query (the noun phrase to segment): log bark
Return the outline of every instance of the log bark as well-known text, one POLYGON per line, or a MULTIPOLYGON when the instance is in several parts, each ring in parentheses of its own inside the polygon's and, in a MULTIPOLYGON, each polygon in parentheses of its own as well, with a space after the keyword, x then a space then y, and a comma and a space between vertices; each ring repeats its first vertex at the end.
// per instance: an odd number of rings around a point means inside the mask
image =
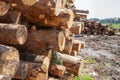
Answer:
POLYGON ((63 51, 62 52, 66 54, 70 54, 72 50, 73 45, 72 40, 66 40, 65 47, 63 51))
POLYGON ((65 38, 64 33, 62 31, 54 30, 30 30, 27 41, 26 42, 22 47, 24 47, 21 49, 25 49, 23 50, 34 54, 39 54, 37 55, 41 54, 41 51, 51 50, 49 49, 54 50, 62 51, 64 48, 66 39, 65 41, 65 38))
POLYGON ((9 80, 10 79, 11 80, 14 76, 18 68, 19 64, 19 54, 17 50, 15 48, 2 45, 0 45, 0 77, 1 75, 0 80, 9 80))
MULTIPOLYGON (((40 1, 35 4, 36 5, 28 6, 24 5, 21 1, 22 0, 1 0, 9 3, 10 3, 12 8, 15 10, 17 10, 21 12, 23 20, 27 21, 28 22, 38 24, 42 26, 62 28, 64 27, 65 28, 70 28, 72 25, 72 23, 74 15, 72 10, 65 10, 61 12, 58 16, 54 15, 55 10, 55 5, 61 4, 63 3, 59 3, 57 2, 58 4, 55 3, 54 0, 46 0, 42 1, 44 0, 38 0, 40 1)), ((58 0, 56 1, 60 1, 62 0, 58 0)), ((57 13, 59 11, 55 12, 57 13)), ((59 9, 56 9, 56 11, 57 10, 59 9)))
POLYGON ((0 1, 0 16, 1 16, 5 15, 8 11, 10 7, 10 5, 2 1, 0 1))
POLYGON ((66 68, 64 66, 60 65, 54 65, 49 68, 49 72, 50 74, 59 78, 62 78, 66 70, 66 68))
POLYGON ((78 23, 73 23, 72 27, 70 29, 71 33, 74 34, 80 34, 82 30, 82 24, 78 23))
POLYGON ((72 56, 77 57, 78 53, 77 51, 73 51, 69 54, 72 56))
POLYGON ((27 39, 27 35, 28 35, 26 27, 24 25, 10 24, 2 24, 1 22, 0 27, 0 43, 5 44, 9 44, 7 45, 12 44, 20 44, 21 45, 25 43, 27 39))
POLYGON ((74 9, 73 11, 76 13, 80 13, 89 14, 89 11, 87 10, 82 10, 74 9))
POLYGON ((5 15, 1 16, 0 17, 0 23, 10 23, 17 24, 21 23, 21 12, 20 12, 16 10, 17 11, 13 10, 9 10, 5 15))
POLYGON ((25 61, 21 61, 21 63, 19 67, 15 76, 14 75, 14 79, 18 79, 23 80, 23 79, 28 80, 47 80, 48 78, 48 70, 50 62, 48 57, 44 57, 44 59, 42 59, 38 62, 31 62, 25 61))
POLYGON ((58 55, 62 57, 63 61, 63 65, 67 68, 66 69, 68 72, 77 76, 79 76, 81 72, 82 66, 83 68, 84 60, 83 59, 74 57, 66 54, 62 54, 58 52, 58 55))
POLYGON ((72 51, 80 51, 81 47, 81 42, 78 40, 73 40, 73 44, 72 51))

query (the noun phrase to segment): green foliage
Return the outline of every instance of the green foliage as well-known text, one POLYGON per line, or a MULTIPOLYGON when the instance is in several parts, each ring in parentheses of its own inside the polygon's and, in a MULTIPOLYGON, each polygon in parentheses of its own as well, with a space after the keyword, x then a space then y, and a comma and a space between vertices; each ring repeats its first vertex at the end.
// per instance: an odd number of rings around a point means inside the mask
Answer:
POLYGON ((82 75, 78 77, 79 76, 75 76, 74 75, 73 80, 94 80, 94 78, 93 78, 87 74, 84 74, 82 75))
POLYGON ((57 56, 57 51, 53 51, 52 56, 52 65, 58 64, 59 65, 63 65, 63 61, 61 57, 58 55, 57 56))
POLYGON ((92 57, 88 57, 85 61, 87 63, 94 63, 95 61, 92 57))

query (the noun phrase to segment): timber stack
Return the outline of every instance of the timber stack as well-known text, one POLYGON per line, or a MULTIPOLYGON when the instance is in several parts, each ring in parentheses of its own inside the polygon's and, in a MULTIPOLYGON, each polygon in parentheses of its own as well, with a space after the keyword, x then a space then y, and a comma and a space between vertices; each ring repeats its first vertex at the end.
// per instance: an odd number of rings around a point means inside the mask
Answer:
MULTIPOLYGON (((79 21, 75 21, 79 18, 87 18, 86 15, 76 15, 75 12, 76 10, 71 9, 75 0, 0 0, 0 53, 0 80, 55 80, 56 77, 60 80, 72 80, 71 76, 79 76, 81 72, 81 70, 84 64, 84 60, 82 58, 77 56, 79 51, 83 48, 85 48, 85 42, 82 42, 74 39, 74 34, 81 34, 82 31, 84 31, 84 23, 79 21), (70 74, 67 78, 66 74, 70 74)), ((86 13, 83 11, 81 11, 81 13, 86 13)))

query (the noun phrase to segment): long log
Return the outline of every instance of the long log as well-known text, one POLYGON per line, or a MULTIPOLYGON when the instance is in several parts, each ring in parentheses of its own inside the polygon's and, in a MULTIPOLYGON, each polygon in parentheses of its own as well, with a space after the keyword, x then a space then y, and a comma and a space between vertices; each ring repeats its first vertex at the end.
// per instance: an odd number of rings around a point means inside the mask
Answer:
POLYGON ((2 24, 1 22, 0 27, 0 43, 5 44, 9 44, 7 45, 12 44, 21 44, 21 45, 25 43, 26 42, 28 33, 27 32, 26 26, 22 25, 12 24, 2 24))
POLYGON ((66 70, 66 68, 64 66, 60 65, 52 65, 54 66, 50 66, 49 71, 50 74, 57 77, 62 78, 66 70))
POLYGON ((10 5, 2 1, 0 1, 0 16, 1 16, 5 15, 8 11, 10 7, 10 5))
POLYGON ((87 10, 82 10, 74 9, 73 11, 76 13, 82 13, 89 14, 89 11, 87 10))
POLYGON ((66 54, 70 54, 72 50, 73 45, 72 40, 66 40, 65 47, 63 51, 62 52, 66 54))
POLYGON ((83 59, 74 57, 66 54, 62 54, 58 52, 57 54, 62 57, 63 61, 63 65, 65 66, 67 71, 70 73, 75 74, 73 75, 79 76, 81 72, 82 66, 83 68, 84 60, 83 59))
POLYGON ((24 47, 21 49, 25 49, 23 50, 31 53, 38 54, 38 55, 41 54, 41 51, 51 50, 55 50, 62 51, 64 48, 66 40, 65 39, 64 33, 62 31, 54 30, 30 30, 28 34, 28 38, 26 42, 22 47, 24 47))
POLYGON ((19 64, 19 53, 15 48, 2 45, 0 45, 0 80, 11 80, 14 76, 18 68, 19 64))

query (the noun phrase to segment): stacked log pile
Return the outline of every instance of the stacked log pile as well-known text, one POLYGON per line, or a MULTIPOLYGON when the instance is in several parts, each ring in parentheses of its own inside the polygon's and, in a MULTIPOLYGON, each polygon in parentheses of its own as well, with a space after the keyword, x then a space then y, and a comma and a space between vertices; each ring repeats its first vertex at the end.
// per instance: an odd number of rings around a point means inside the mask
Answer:
POLYGON ((110 26, 106 25, 102 25, 101 23, 94 20, 86 20, 85 22, 84 20, 85 26, 85 28, 83 32, 84 34, 88 34, 89 36, 89 34, 96 35, 107 35, 112 36, 110 35, 115 35, 115 30, 113 29, 114 30, 109 30, 108 27, 110 26))
MULTIPOLYGON (((76 75, 74 76, 79 76, 81 72, 81 70, 84 64, 84 60, 80 57, 78 59, 77 55, 81 48, 85 48, 85 43, 74 39, 74 34, 81 34, 82 30, 84 30, 84 23, 82 22, 75 21, 76 16, 75 15, 74 11, 70 8, 73 4, 75 0, 1 0, 0 3, 0 44, 11 46, 17 48, 15 49, 4 49, 3 45, 0 48, 2 48, 0 52, 0 76, 1 80, 6 80, 10 79, 17 80, 49 80, 51 76, 52 77, 62 79, 64 78, 66 73, 76 75), (7 69, 6 65, 8 62, 7 66, 9 66, 12 68, 7 69), (20 56, 20 62, 19 59, 19 54, 20 56)), ((82 18, 87 18, 83 14, 82 18)), ((76 15, 80 17, 82 16, 80 15, 76 15)))

